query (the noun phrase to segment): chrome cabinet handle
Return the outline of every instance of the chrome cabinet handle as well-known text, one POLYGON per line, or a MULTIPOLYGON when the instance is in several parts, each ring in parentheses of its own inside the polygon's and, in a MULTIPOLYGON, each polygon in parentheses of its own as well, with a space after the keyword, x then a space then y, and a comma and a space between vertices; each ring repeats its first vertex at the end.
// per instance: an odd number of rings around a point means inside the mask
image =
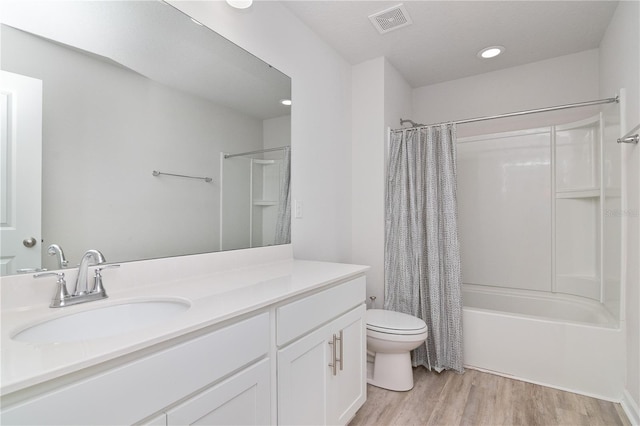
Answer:
POLYGON ((332 369, 333 376, 337 376, 337 368, 338 362, 340 365, 340 370, 343 371, 344 346, 343 334, 343 330, 340 330, 338 338, 334 332, 332 339, 333 340, 327 343, 332 347, 332 361, 329 365, 332 369), (338 340, 340 343, 340 354, 338 359, 337 350, 338 340))
POLYGON ((344 349, 343 330, 340 330, 339 334, 339 338, 335 339, 340 341, 340 356, 338 360, 336 361, 340 363, 340 369, 342 372, 343 368, 344 349))
POLYGON ((329 365, 332 369, 332 373, 335 377, 337 374, 337 365, 336 348, 337 338, 335 334, 333 334, 333 336, 332 341, 328 342, 328 343, 332 348, 332 361, 329 365))

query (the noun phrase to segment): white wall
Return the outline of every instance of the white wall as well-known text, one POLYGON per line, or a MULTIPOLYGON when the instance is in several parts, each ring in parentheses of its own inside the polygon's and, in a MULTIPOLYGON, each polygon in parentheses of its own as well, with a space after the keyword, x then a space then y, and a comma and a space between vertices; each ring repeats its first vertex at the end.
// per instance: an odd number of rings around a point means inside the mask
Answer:
POLYGON ((351 66, 323 42, 278 2, 257 2, 248 10, 231 9, 224 1, 171 1, 173 5, 275 67, 292 78, 292 199, 302 203, 303 215, 301 219, 292 219, 292 240, 295 258, 348 262, 351 256, 351 66))
POLYGON ((384 66, 385 88, 384 94, 385 96, 385 131, 387 127, 392 129, 396 129, 400 127, 400 119, 411 119, 413 114, 412 107, 412 88, 390 62, 385 60, 384 66))
MULTIPOLYGON (((77 264, 86 249, 99 248, 111 263, 127 259, 162 257, 180 254, 217 251, 219 241, 219 151, 244 151, 262 148, 262 121, 157 83, 125 68, 52 42, 3 26, 3 69, 43 80, 43 229, 44 249, 53 242, 61 245, 71 265, 77 264), (213 183, 164 176, 152 177, 152 170, 215 178, 213 183)), ((43 254, 44 267, 55 270, 55 258, 43 254)))
POLYGON ((401 117, 409 117, 411 108, 411 89, 398 72, 385 58, 380 57, 357 65, 353 67, 352 133, 353 137, 352 222, 352 260, 356 263, 371 265, 371 269, 367 274, 367 295, 376 297, 376 307, 382 308, 384 299, 384 227, 385 165, 387 133, 388 127, 397 128, 401 117))
MULTIPOLYGON (((414 89, 413 95, 414 120, 425 124, 485 116, 597 99, 599 95, 598 88, 598 50, 596 49, 479 75, 414 89)), ((511 130, 526 127, 539 127, 550 124, 548 114, 526 116, 521 119, 501 119, 458 126, 458 137, 511 130)), ((594 114, 593 108, 568 110, 561 113, 567 123, 594 114)), ((612 92, 607 97, 616 95, 612 92)))
MULTIPOLYGON (((268 119, 263 121, 263 140, 264 148, 275 148, 285 146, 289 146, 291 143, 291 134, 290 130, 291 126, 291 116, 289 115, 268 119)), ((281 158, 281 153, 276 156, 281 158)))
POLYGON ((383 299, 384 267, 384 229, 380 225, 384 223, 383 176, 381 172, 384 167, 384 143, 385 139, 384 124, 384 58, 380 57, 360 64, 353 67, 352 76, 353 81, 352 90, 352 231, 352 260, 356 263, 371 265, 371 270, 367 272, 367 296, 377 297, 376 307, 380 307, 383 299))
MULTIPOLYGON (((626 356, 626 386, 623 404, 628 413, 632 415, 635 424, 640 423, 640 220, 640 146, 625 145, 620 147, 621 153, 623 192, 623 201, 621 215, 623 223, 623 260, 627 260, 623 267, 623 274, 625 309, 625 322, 627 339, 626 356)), ((625 88, 626 96, 625 113, 621 128, 623 134, 637 125, 640 121, 640 29, 638 25, 640 21, 640 1, 625 1, 620 2, 600 46, 600 87, 601 95, 606 95, 621 88, 625 88)))

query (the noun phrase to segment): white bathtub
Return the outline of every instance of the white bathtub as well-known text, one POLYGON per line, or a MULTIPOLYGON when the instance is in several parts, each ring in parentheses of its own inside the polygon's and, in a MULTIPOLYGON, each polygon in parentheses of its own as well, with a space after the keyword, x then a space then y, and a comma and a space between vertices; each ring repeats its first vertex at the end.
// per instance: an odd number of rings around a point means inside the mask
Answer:
POLYGON ((598 303, 569 297, 556 297, 509 290, 484 289, 478 286, 465 286, 463 293, 464 362, 467 367, 485 370, 527 381, 613 401, 619 401, 624 384, 624 334, 615 319, 598 303))

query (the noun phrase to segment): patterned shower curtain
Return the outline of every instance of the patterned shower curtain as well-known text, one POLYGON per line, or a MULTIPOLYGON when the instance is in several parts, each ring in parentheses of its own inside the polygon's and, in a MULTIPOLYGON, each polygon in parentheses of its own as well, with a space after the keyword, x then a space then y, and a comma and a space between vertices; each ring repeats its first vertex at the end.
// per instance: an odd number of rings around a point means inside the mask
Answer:
POLYGON ((290 147, 286 147, 284 153, 283 164, 280 177, 280 191, 274 244, 287 244, 291 242, 291 213, 290 190, 290 175, 291 153, 290 147))
POLYGON ((392 132, 387 175, 385 229, 385 309, 406 313, 423 319, 427 325, 429 334, 425 344, 414 351, 412 356, 413 366, 421 365, 439 372, 448 368, 463 373, 462 342, 462 309, 460 252, 457 229, 455 125, 446 124, 392 132))

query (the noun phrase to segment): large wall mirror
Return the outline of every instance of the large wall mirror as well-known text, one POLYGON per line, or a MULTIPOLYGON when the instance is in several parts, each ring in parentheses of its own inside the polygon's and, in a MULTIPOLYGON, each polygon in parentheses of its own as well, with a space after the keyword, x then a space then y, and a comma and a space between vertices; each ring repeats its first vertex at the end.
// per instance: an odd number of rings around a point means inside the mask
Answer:
POLYGON ((61 250, 69 268, 76 267, 86 249, 99 249, 110 263, 290 243, 290 116, 291 78, 162 1, 3 1, 1 40, 0 134, 2 138, 1 187, 2 275, 63 268, 61 250))

